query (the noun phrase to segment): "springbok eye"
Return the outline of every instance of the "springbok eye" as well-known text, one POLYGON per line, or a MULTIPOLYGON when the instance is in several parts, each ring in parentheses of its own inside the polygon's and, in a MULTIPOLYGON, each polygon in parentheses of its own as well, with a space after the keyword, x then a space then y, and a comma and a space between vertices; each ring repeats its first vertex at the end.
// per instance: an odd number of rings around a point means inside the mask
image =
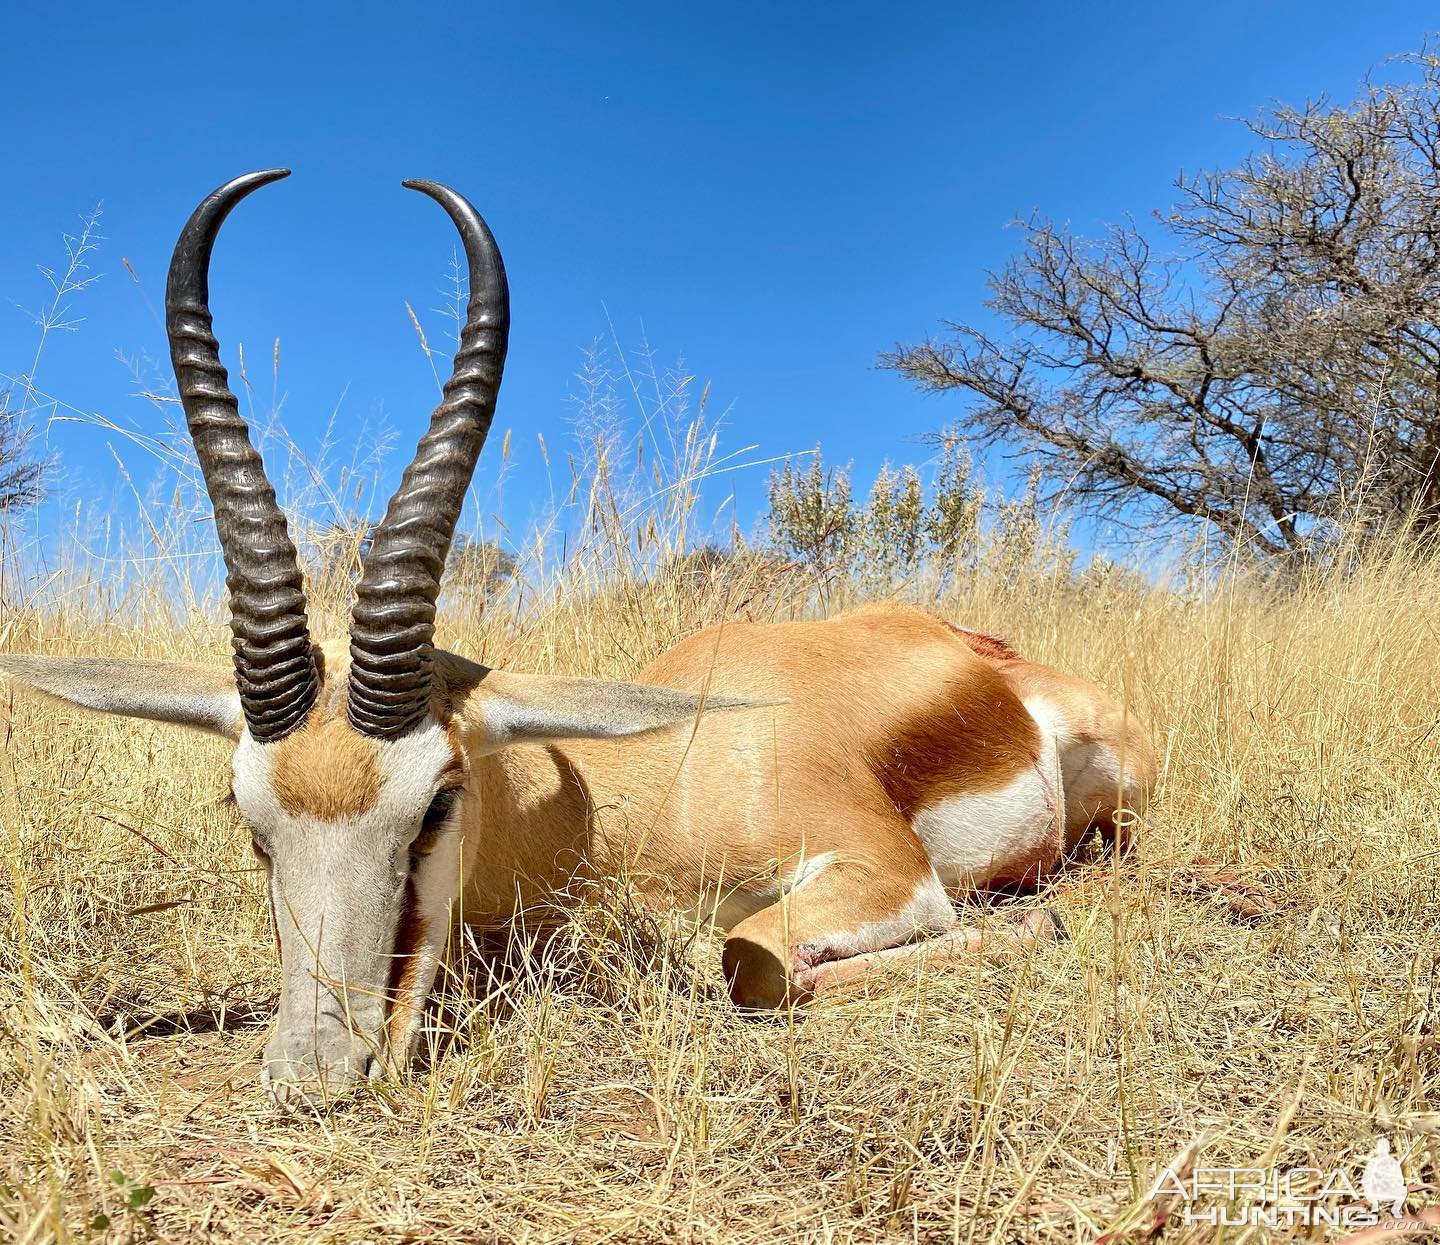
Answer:
POLYGON ((461 793, 459 788, 447 788, 436 793, 425 813, 418 832, 410 847, 410 867, 413 873, 418 866, 419 860, 433 850, 441 832, 458 805, 461 793))
POLYGON ((456 809, 461 792, 459 788, 447 788, 436 793, 422 820, 422 834, 427 830, 439 831, 456 809))

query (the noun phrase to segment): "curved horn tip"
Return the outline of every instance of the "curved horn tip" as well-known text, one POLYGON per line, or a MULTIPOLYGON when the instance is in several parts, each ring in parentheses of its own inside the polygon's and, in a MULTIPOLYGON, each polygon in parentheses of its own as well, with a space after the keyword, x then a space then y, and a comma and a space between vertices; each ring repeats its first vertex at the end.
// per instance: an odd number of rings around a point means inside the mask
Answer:
POLYGON ((242 174, 225 182, 204 198, 191 214, 178 239, 167 284, 167 304, 178 291, 204 302, 208 297, 208 267, 211 247, 223 223, 234 206, 258 188, 289 176, 289 168, 274 168, 242 174))
POLYGON ((456 208, 468 214, 479 215, 472 203, 456 190, 434 180, 413 178, 402 181, 402 186, 426 195, 441 204, 454 217, 456 208))
POLYGON ((285 178, 291 175, 292 170, 283 166, 246 173, 229 180, 216 189, 216 194, 228 191, 242 191, 246 193, 252 190, 285 178))

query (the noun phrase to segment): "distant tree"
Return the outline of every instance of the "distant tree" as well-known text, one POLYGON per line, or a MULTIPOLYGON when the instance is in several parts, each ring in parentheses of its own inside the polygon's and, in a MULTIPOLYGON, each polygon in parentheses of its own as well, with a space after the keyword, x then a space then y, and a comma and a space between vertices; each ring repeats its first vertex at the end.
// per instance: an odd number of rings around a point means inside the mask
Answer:
POLYGON ((0 518, 14 511, 34 505, 44 496, 51 460, 34 454, 33 429, 26 421, 19 403, 13 400, 12 391, 0 391, 0 518))
POLYGON ((658 582, 673 584, 692 597, 713 594, 747 599, 762 591, 767 591, 793 567, 772 550, 754 549, 738 543, 724 547, 714 543, 705 543, 680 555, 668 559, 657 577, 658 582))
MULTIPOLYGON (((308 572, 308 593, 313 602, 347 611, 351 607, 354 589, 360 578, 363 557, 373 535, 374 524, 357 518, 302 532, 301 546, 308 572)), ((477 541, 462 533, 456 536, 447 559, 444 582, 447 590, 479 598, 485 605, 498 598, 517 571, 516 560, 493 541, 477 541)))
POLYGON ((857 546, 868 579, 887 584, 910 573, 919 563, 926 550, 926 508, 920 476, 913 466, 903 466, 898 472, 886 462, 877 475, 865 506, 857 517, 857 546))
POLYGON ((973 478, 973 463, 960 435, 953 430, 944 430, 936 436, 939 452, 932 497, 926 526, 938 561, 942 567, 953 568, 970 555, 980 544, 980 521, 986 502, 985 489, 973 478))
POLYGON ((705 543, 680 555, 669 558, 662 571, 662 576, 697 591, 713 586, 717 582, 749 572, 758 560, 758 554, 740 547, 724 548, 714 543, 705 543))
POLYGON ((1250 124, 1260 149, 1235 169, 1179 179, 1180 204, 1158 219, 1168 252, 1160 255, 1133 221, 1090 243, 1039 217, 1027 222, 1021 255, 991 277, 990 307, 1009 332, 995 335, 967 323, 953 323, 944 339, 900 347, 880 360, 928 391, 959 391, 972 396, 957 428, 976 443, 1010 445, 1032 457, 1048 497, 1062 492, 1085 508, 1134 521, 1202 520, 1243 546, 1275 556, 1304 552, 1327 540, 1340 522, 1374 536, 1411 521, 1424 531, 1440 528, 1440 58, 1426 51, 1397 59, 1397 80, 1372 83, 1347 107, 1318 102, 1266 111, 1250 124))

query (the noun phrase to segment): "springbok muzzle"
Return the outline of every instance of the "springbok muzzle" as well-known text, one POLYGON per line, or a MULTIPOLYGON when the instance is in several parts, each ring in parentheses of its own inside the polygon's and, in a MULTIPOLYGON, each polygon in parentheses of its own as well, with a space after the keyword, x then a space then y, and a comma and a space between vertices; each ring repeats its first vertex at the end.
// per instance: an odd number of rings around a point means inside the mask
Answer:
POLYGON ((363 1081, 379 1075, 392 1060, 388 1034, 389 992, 395 935, 393 913, 399 911, 401 897, 380 878, 360 876, 354 870, 341 887, 343 895, 318 896, 309 878, 292 878, 288 885, 271 879, 282 962, 282 993, 277 1023, 265 1049, 261 1080, 273 1100, 286 1104, 325 1105, 363 1081), (342 901, 358 897, 362 905, 347 909, 342 901), (372 902, 377 893, 385 902, 372 902))
POLYGON ((277 1105, 323 1108, 379 1074, 383 1066, 382 1057, 373 1053, 370 1044, 341 1027, 342 1021, 319 1015, 311 1028, 278 1027, 265 1049, 261 1078, 262 1087, 277 1105))

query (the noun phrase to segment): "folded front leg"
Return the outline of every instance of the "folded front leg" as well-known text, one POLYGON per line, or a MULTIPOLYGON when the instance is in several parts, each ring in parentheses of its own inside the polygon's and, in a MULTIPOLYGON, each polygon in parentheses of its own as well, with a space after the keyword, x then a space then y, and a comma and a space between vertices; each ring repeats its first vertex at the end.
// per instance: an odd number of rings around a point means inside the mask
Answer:
POLYGON ((906 825, 896 824, 884 840, 846 852, 826 852, 814 858, 816 864, 783 898, 733 926, 726 940, 722 963, 733 1000, 743 1008, 774 1008, 806 1001, 814 995, 819 975, 827 966, 949 932, 956 924, 956 915, 922 845, 906 825))

